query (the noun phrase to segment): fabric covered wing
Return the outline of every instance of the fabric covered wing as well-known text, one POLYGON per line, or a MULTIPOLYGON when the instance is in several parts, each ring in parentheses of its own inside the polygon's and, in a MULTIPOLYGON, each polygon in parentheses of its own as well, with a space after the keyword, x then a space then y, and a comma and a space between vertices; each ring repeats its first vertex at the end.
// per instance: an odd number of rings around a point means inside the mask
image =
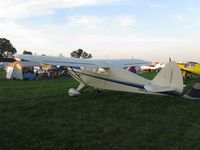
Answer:
POLYGON ((61 66, 78 67, 94 67, 109 68, 113 65, 118 67, 123 68, 131 66, 140 66, 149 64, 150 62, 138 59, 114 59, 110 60, 94 59, 89 59, 71 58, 64 57, 48 56, 29 55, 22 55, 18 54, 14 57, 17 58, 34 62, 38 62, 42 64, 57 65, 61 66))
POLYGON ((151 64, 151 62, 142 60, 140 59, 114 59, 110 60, 104 60, 107 61, 109 63, 113 64, 119 67, 124 68, 131 66, 140 67, 144 65, 148 65, 147 66, 151 64))
POLYGON ((15 55, 15 59, 16 58, 28 61, 38 62, 42 64, 57 65, 61 66, 78 67, 96 67, 109 68, 110 65, 107 63, 103 61, 94 60, 90 59, 86 59, 72 58, 63 57, 49 56, 45 56, 29 55, 22 55, 19 54, 15 55))

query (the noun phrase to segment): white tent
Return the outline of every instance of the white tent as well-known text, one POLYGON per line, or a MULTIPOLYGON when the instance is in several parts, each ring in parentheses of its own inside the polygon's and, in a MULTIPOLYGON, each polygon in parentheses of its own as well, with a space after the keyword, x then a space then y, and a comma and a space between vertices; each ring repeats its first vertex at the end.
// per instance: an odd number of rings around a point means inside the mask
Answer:
POLYGON ((36 66, 40 66, 40 64, 38 63, 33 62, 21 61, 16 61, 12 63, 7 66, 7 71, 6 78, 9 79, 18 79, 23 80, 27 78, 27 79, 30 78, 36 78, 36 77, 33 71, 33 67, 36 66))

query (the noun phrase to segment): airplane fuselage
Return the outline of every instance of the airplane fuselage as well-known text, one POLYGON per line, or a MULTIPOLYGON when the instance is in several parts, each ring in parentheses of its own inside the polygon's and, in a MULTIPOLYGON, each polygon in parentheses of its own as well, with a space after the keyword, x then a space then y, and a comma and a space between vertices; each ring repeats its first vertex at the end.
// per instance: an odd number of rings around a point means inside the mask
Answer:
POLYGON ((71 70, 70 68, 69 71, 73 78, 80 82, 84 84, 95 88, 96 89, 102 89, 119 91, 128 92, 133 92, 149 94, 144 88, 144 85, 146 85, 150 83, 150 81, 137 75, 130 72, 124 69, 116 67, 108 68, 110 69, 96 68, 85 68, 71 70))

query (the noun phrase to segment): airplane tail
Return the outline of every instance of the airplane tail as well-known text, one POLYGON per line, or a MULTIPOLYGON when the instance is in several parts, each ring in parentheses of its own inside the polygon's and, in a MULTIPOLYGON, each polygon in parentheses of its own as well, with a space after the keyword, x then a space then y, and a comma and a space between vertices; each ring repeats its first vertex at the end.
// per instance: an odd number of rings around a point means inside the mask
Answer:
POLYGON ((181 71, 176 62, 168 62, 165 67, 161 70, 153 80, 151 80, 150 84, 144 86, 147 91, 152 92, 175 92, 181 94, 183 90, 184 85, 183 84, 183 80, 181 71))

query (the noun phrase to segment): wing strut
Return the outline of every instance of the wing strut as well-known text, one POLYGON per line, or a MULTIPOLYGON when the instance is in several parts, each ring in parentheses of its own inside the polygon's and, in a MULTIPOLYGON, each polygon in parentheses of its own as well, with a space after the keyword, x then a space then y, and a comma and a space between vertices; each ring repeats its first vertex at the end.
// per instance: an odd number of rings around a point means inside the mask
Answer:
POLYGON ((80 75, 78 75, 76 71, 73 71, 75 70, 71 67, 67 67, 71 69, 70 70, 68 69, 69 74, 75 79, 81 83, 85 84, 85 82, 81 79, 80 75))

